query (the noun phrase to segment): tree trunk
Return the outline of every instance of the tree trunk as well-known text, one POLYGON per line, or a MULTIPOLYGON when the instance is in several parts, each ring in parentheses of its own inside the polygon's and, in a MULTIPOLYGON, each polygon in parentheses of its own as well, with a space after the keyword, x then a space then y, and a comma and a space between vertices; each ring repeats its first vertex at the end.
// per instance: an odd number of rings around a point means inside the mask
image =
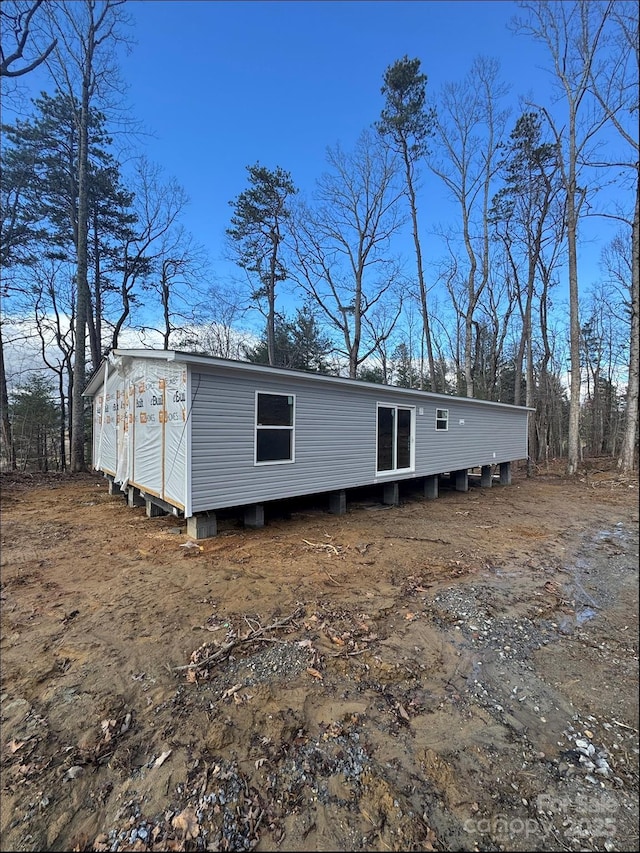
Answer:
POLYGON ((570 396, 567 472, 571 476, 577 472, 580 456, 580 411, 581 399, 580 339, 577 253, 576 166, 575 112, 571 104, 569 151, 569 170, 567 192, 567 226, 570 326, 570 396))
POLYGON ((0 322, 0 402, 2 430, 2 437, 8 466, 11 470, 15 470, 17 466, 16 461, 15 449, 13 441, 12 428, 9 412, 9 406, 3 350, 2 325, 0 322))
POLYGON ((161 294, 161 298, 163 310, 164 327, 163 334, 163 348, 168 351, 171 329, 169 303, 170 296, 168 272, 166 262, 163 262, 162 269, 161 294))
MULTIPOLYGON (((409 156, 406 142, 403 142, 403 155, 405 166, 406 179, 409 196, 412 224, 412 228, 416 259, 422 319, 423 323, 423 338, 426 345, 429 370, 429 388, 433 393, 438 391, 433 350, 430 327, 430 321, 427 300, 427 293, 424 276, 421 246, 419 237, 418 226, 416 197, 411 172, 409 156)), ((421 388, 424 389, 423 376, 421 371, 421 388)))
MULTIPOLYGON (((85 453, 84 401, 82 395, 86 381, 86 336, 89 302, 88 273, 88 185, 88 133, 89 111, 89 83, 86 72, 83 80, 80 118, 78 180, 78 229, 77 252, 77 294, 76 331, 72 414, 71 470, 75 473, 86 470, 85 453)), ((85 67, 91 68, 90 53, 85 67)))
POLYGON ((101 291, 100 250, 97 221, 97 217, 94 213, 92 220, 93 225, 92 232, 94 259, 93 312, 91 309, 91 302, 88 306, 88 326, 92 366, 94 370, 100 365, 102 345, 101 340, 101 291))
POLYGON ((640 327, 639 323, 640 309, 640 186, 637 182, 635 210, 632 228, 631 298, 631 326, 629 360, 629 370, 627 390, 627 402, 624 434, 618 466, 623 471, 628 473, 634 470, 635 465, 636 442, 638 430, 638 403, 639 381, 640 341, 640 327))
POLYGON ((476 292, 475 287, 475 278, 477 267, 477 261, 470 239, 468 215, 464 210, 463 217, 463 232, 465 244, 470 263, 467 284, 467 305, 464 320, 465 333, 464 338, 464 373, 466 390, 465 391, 467 397, 474 397, 473 356, 473 319, 475 307, 476 292))

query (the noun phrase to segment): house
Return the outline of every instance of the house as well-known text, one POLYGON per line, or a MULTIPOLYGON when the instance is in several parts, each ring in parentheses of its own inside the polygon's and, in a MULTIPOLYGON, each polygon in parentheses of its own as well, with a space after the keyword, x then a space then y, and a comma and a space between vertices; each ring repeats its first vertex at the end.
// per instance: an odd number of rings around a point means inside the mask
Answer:
POLYGON ((131 506, 145 505, 149 517, 169 512, 187 519, 187 533, 196 539, 216 535, 216 510, 243 506, 246 525, 261 526, 266 502, 316 493, 328 493, 330 512, 346 512, 346 490, 380 483, 384 503, 398 503, 399 481, 421 478, 426 498, 437 498, 439 475, 449 472, 458 490, 467 490, 469 469, 481 468, 481 485, 491 486, 494 466, 499 466, 501 484, 511 483, 510 462, 527 458, 527 408, 364 382, 349 379, 173 351, 117 349, 104 360, 83 393, 93 401, 93 467, 106 475, 112 492, 124 492, 131 506))

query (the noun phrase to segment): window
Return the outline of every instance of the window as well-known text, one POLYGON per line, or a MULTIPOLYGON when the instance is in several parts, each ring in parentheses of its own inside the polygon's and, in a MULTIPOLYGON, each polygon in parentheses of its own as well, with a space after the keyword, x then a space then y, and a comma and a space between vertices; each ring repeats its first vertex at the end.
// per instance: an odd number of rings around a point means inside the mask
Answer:
POLYGON ((436 430, 448 430, 449 410, 445 409, 436 409, 436 430))
POLYGON ((255 464, 263 464, 286 462, 292 462, 294 458, 294 395, 262 393, 256 392, 256 427, 255 450, 255 464))
POLYGON ((404 408, 379 405, 377 411, 377 472, 404 470, 410 470, 413 466, 413 427, 415 410, 411 408, 404 408))

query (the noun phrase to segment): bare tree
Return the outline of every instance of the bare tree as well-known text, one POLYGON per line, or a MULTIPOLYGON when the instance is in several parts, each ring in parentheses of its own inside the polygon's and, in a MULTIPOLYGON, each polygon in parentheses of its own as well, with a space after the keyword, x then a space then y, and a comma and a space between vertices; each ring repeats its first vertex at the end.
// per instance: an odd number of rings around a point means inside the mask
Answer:
MULTIPOLYGON (((621 469, 627 472, 633 470, 637 438, 634 433, 629 439, 628 428, 635 414, 637 429, 637 400, 633 411, 633 383, 638 381, 638 359, 637 340, 638 310, 637 275, 638 256, 633 244, 629 244, 627 229, 622 229, 604 249, 600 260, 603 273, 601 293, 607 295, 600 300, 606 303, 607 309, 613 313, 620 328, 623 319, 622 329, 625 336, 624 346, 619 346, 619 351, 625 353, 628 370, 626 393, 626 407, 624 427, 620 444, 618 464, 621 469), (631 416, 629 412, 630 404, 632 408, 631 416), (629 452, 628 464, 626 457, 629 452), (625 447, 630 442, 630 448, 625 447)), ((615 363, 616 370, 610 381, 618 380, 621 366, 619 359, 615 363)), ((601 309, 597 304, 597 300, 593 300, 594 312, 601 309)))
MULTIPOLYGON (((111 345, 113 349, 117 348, 120 334, 138 300, 136 287, 156 274, 162 279, 163 271, 163 261, 167 261, 164 271, 164 296, 162 292, 163 284, 159 284, 164 318, 169 311, 169 299, 170 281, 175 275, 180 264, 175 235, 182 232, 176 230, 179 218, 188 202, 188 198, 183 188, 173 179, 164 182, 161 167, 149 162, 146 157, 141 157, 136 164, 136 175, 134 183, 135 200, 133 208, 136 215, 136 224, 126 231, 119 255, 119 292, 120 300, 119 313, 113 327, 111 345), (175 257, 170 264, 172 253, 175 257)), ((183 261, 186 265, 186 255, 183 261)))
MULTIPOLYGON (((502 383, 502 369, 504 361, 505 343, 511 331, 512 319, 517 303, 516 287, 505 260, 496 258, 492 263, 489 281, 478 304, 479 321, 476 325, 476 394, 486 399, 504 401, 502 383)), ((514 379, 519 386, 519 374, 514 379)))
POLYGON ((33 35, 34 17, 45 0, 33 0, 33 2, 21 2, 21 0, 5 0, 0 8, 0 30, 2 34, 2 43, 0 47, 0 78, 15 78, 23 76, 34 70, 45 62, 57 45, 57 38, 50 39, 42 49, 34 42, 33 35), (24 63, 17 67, 18 62, 24 63))
POLYGON ((559 379, 560 371, 557 367, 558 360, 556 340, 561 336, 551 327, 550 315, 551 291, 558 285, 557 276, 558 261, 562 251, 564 232, 564 221, 555 221, 555 238, 549 241, 547 251, 537 254, 538 279, 540 291, 538 298, 538 328, 540 333, 539 352, 536 359, 538 396, 534 426, 535 430, 535 438, 530 431, 529 451, 538 461, 544 459, 548 465, 550 455, 564 455, 562 414, 563 396, 559 379))
POLYGON ((399 279, 399 265, 387 255, 390 239, 403 222, 397 204, 402 192, 397 185, 397 165, 392 153, 369 131, 361 135, 353 153, 346 154, 339 145, 328 151, 327 158, 331 171, 324 174, 318 181, 314 210, 300 205, 294 230, 295 278, 310 300, 317 305, 332 330, 340 335, 344 342, 343 356, 347 357, 349 376, 355 379, 359 367, 378 347, 383 337, 389 334, 401 310, 399 300, 397 311, 391 312, 385 329, 379 329, 374 340, 364 337, 363 318, 373 312, 378 304, 391 296, 399 279))
POLYGON ((33 315, 40 342, 40 352, 43 362, 56 376, 60 415, 59 454, 60 466, 63 471, 67 466, 67 455, 66 444, 68 413, 67 402, 71 397, 73 384, 73 364, 75 297, 75 293, 68 267, 57 259, 47 258, 41 260, 30 270, 32 283, 30 290, 33 300, 33 315))
POLYGON ((503 139, 507 111, 500 109, 500 102, 508 89, 499 79, 498 61, 480 56, 473 63, 471 70, 462 83, 445 84, 439 99, 438 117, 436 121, 436 136, 441 154, 435 151, 429 162, 434 173, 441 178, 460 209, 462 237, 467 257, 467 269, 465 279, 465 292, 456 309, 464 314, 464 374, 467 396, 474 396, 473 354, 474 350, 474 316, 480 297, 489 280, 490 238, 489 209, 494 190, 494 177, 498 168, 498 152, 503 139))
POLYGON ((376 304, 372 310, 363 314, 362 318, 363 326, 367 339, 375 343, 375 348, 372 353, 372 357, 377 358, 380 364, 381 377, 383 384, 391 384, 393 368, 392 354, 395 349, 392 334, 396 328, 397 322, 402 312, 403 302, 401 289, 395 289, 391 294, 392 299, 387 299, 376 304))
POLYGON ((635 468, 638 422, 640 342, 640 176, 638 125, 639 47, 639 20, 637 3, 617 1, 611 9, 609 39, 611 54, 609 60, 590 70, 590 86, 608 121, 629 153, 621 158, 615 158, 615 165, 623 167, 635 185, 635 203, 631 212, 612 215, 625 221, 630 227, 632 260, 628 278, 630 322, 630 338, 625 429, 617 466, 627 473, 635 468))
POLYGON ((197 306, 198 322, 181 330, 178 335, 179 347, 227 359, 241 359, 246 348, 255 342, 255 335, 243 330, 240 326, 248 309, 243 306, 237 288, 216 284, 210 287, 204 301, 197 306))
POLYGON ((171 337, 196 323, 198 314, 198 297, 202 295, 200 289, 204 279, 206 264, 206 257, 203 247, 196 245, 194 238, 179 224, 160 238, 152 272, 142 288, 157 295, 162 310, 162 322, 160 328, 153 329, 162 335, 163 349, 169 349, 171 337))
POLYGON ((578 259, 577 243, 580 217, 588 190, 580 181, 581 162, 588 160, 588 145, 604 122, 604 115, 588 114, 588 96, 592 73, 604 27, 613 7, 613 0, 577 0, 571 3, 537 0, 537 2, 519 2, 520 7, 527 13, 527 19, 515 19, 513 25, 516 31, 530 35, 547 48, 555 76, 566 105, 566 127, 557 120, 546 106, 537 106, 546 116, 557 146, 559 172, 566 197, 566 232, 568 256, 570 329, 570 404, 567 471, 571 475, 577 472, 580 454, 580 408, 581 386, 578 259))

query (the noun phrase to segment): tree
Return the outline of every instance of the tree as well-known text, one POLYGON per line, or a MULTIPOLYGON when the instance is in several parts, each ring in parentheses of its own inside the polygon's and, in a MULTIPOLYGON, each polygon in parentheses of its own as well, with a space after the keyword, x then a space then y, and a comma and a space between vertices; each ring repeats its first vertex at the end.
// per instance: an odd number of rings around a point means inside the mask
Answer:
POLYGON ((639 17, 636 3, 618 1, 612 6, 610 44, 613 53, 608 62, 590 68, 590 87, 607 118, 608 124, 612 126, 629 153, 625 155, 622 164, 635 185, 635 201, 632 212, 610 214, 625 221, 630 226, 631 246, 631 267, 628 279, 630 322, 630 336, 625 427, 618 465, 625 472, 631 472, 635 466, 637 442, 640 347, 640 175, 638 125, 639 50, 639 17))
POLYGON ((307 304, 296 310, 296 314, 290 325, 290 331, 294 356, 294 365, 300 369, 326 374, 334 372, 330 362, 330 355, 332 351, 332 343, 328 335, 324 334, 319 324, 316 313, 311 305, 307 304))
POLYGON ((179 251, 185 251, 175 242, 177 221, 189 201, 185 191, 174 179, 164 180, 161 167, 149 162, 146 157, 142 157, 136 162, 133 211, 135 215, 135 223, 123 230, 115 270, 119 278, 118 289, 120 300, 117 318, 112 328, 111 347, 116 350, 120 334, 138 300, 136 288, 140 282, 151 279, 155 273, 161 278, 157 286, 166 303, 162 315, 168 324, 170 282, 178 271, 176 265, 184 267, 188 257, 179 262, 179 251), (164 284, 162 284, 163 264, 166 260, 164 284))
MULTIPOLYGON (((36 326, 41 337, 63 341, 62 363, 49 364, 59 380, 62 433, 66 430, 67 409, 64 397, 64 382, 73 387, 72 379, 67 378, 68 358, 74 353, 75 341, 67 341, 67 335, 75 333, 75 324, 69 327, 69 305, 75 314, 76 292, 69 294, 63 312, 59 311, 63 292, 74 279, 68 265, 77 261, 78 220, 78 198, 77 167, 79 152, 77 125, 77 101, 58 90, 53 97, 44 93, 32 102, 35 108, 34 117, 3 127, 6 143, 2 152, 3 168, 2 214, 3 218, 2 253, 6 264, 21 270, 21 288, 35 312, 36 326), (48 262, 59 267, 53 287, 45 286, 51 280, 48 262), (54 291, 61 287, 57 302, 54 291)), ((90 288, 87 322, 92 365, 97 367, 103 351, 103 315, 107 298, 113 290, 113 274, 116 264, 116 251, 123 233, 136 220, 131 208, 132 195, 122 188, 118 165, 108 150, 111 142, 105 128, 106 117, 99 111, 91 109, 89 125, 90 137, 88 179, 89 238, 88 243, 88 281, 90 288)), ((65 468, 67 455, 61 449, 60 460, 65 468)))
POLYGON ((623 433, 619 450, 618 465, 625 473, 634 469, 637 450, 637 401, 633 399, 637 388, 639 367, 638 338, 639 307, 638 302, 638 266, 640 262, 636 242, 629 243, 627 230, 623 228, 603 250, 601 263, 603 271, 602 291, 606 294, 606 298, 602 300, 615 315, 619 324, 624 319, 624 330, 626 334, 626 346, 620 350, 626 353, 627 376, 626 387, 626 407, 623 433), (634 431, 630 434, 630 423, 634 431))
POLYGON ((55 258, 43 258, 36 262, 30 272, 32 272, 30 293, 33 299, 33 314, 40 342, 40 351, 43 362, 57 377, 59 408, 59 468, 64 471, 67 466, 66 438, 67 434, 67 402, 71 397, 73 382, 72 364, 73 360, 74 335, 75 293, 67 264, 55 258))
MULTIPOLYGON (((427 141, 433 134, 435 110, 425 108, 427 76, 419 73, 421 60, 405 57, 387 68, 381 93, 385 96, 385 104, 380 120, 376 125, 378 131, 400 157, 404 166, 406 189, 410 210, 418 279, 420 306, 422 314, 424 339, 426 344, 429 369, 429 388, 434 391, 439 390, 436 384, 436 375, 425 280, 424 275, 421 243, 419 235, 416 194, 419 162, 428 152, 427 141)), ((426 387, 423 381, 421 387, 426 387)))
MULTIPOLYGON (((327 374, 332 372, 330 366, 328 357, 331 349, 331 340, 321 332, 313 312, 309 305, 297 309, 294 319, 290 320, 283 316, 277 316, 275 327, 275 350, 276 366, 327 374)), ((262 340, 253 347, 244 346, 244 354, 248 360, 255 363, 270 364, 269 359, 266 330, 262 340)))
MULTIPOLYGON (((34 183, 34 167, 38 154, 36 146, 32 146, 26 151, 17 151, 11 146, 3 145, 0 150, 1 159, 0 172, 0 265, 3 271, 2 294, 3 303, 8 298, 13 288, 9 283, 9 271, 22 264, 30 264, 34 256, 34 247, 40 232, 41 212, 37 203, 38 193, 34 183)), ((15 469, 16 465, 4 355, 4 339, 0 320, 0 402, 2 446, 9 467, 15 469)))
POLYGON ((267 344, 270 364, 275 364, 276 289, 278 283, 286 280, 288 274, 282 259, 282 245, 290 218, 290 198, 297 192, 289 173, 278 167, 273 171, 257 164, 247 167, 250 187, 229 203, 234 209, 230 227, 227 231, 234 259, 252 280, 256 278, 258 286, 253 289, 252 298, 267 320, 267 344), (266 299, 266 308, 261 307, 266 299))
POLYGON ((489 282, 490 268, 490 233, 489 212, 507 112, 500 109, 500 101, 508 89, 500 82, 498 61, 480 57, 473 61, 471 70, 462 83, 449 83, 444 86, 439 102, 440 106, 435 128, 441 154, 430 157, 430 165, 435 174, 440 177, 460 209, 462 238, 467 258, 465 275, 455 259, 455 274, 451 276, 449 289, 457 313, 464 324, 463 357, 464 378, 467 396, 474 397, 474 315, 483 291, 489 282))
POLYGON ((393 352, 392 360, 393 358, 395 379, 394 384, 399 387, 408 388, 416 388, 421 386, 420 377, 411 358, 410 351, 406 343, 400 343, 393 352))
MULTIPOLYGON (((33 48, 32 27, 34 17, 44 0, 27 3, 17 0, 6 0, 0 8, 0 32, 2 39, 0 46, 0 80, 25 76, 44 62, 56 47, 57 39, 53 39, 41 50, 35 48, 35 54, 25 61, 25 52, 33 48), (16 67, 15 62, 26 61, 22 66, 16 67), (8 38, 10 32, 13 40, 10 45, 8 38)), ((15 164, 13 173, 7 182, 6 165, 3 163, 0 173, 2 177, 2 250, 0 256, 0 264, 5 270, 10 263, 15 262, 15 251, 26 246, 34 222, 29 216, 26 220, 15 215, 18 208, 24 214, 25 207, 18 203, 29 172, 24 170, 24 162, 16 175, 15 164)), ((2 438, 10 467, 15 468, 16 464, 11 425, 4 358, 4 346, 0 321, 0 403, 2 438)))
POLYGON ((53 38, 44 48, 34 47, 32 29, 35 15, 45 0, 34 0, 28 3, 17 0, 5 0, 0 8, 0 30, 2 34, 2 43, 0 47, 0 78, 14 78, 23 76, 34 70, 45 62, 57 45, 57 38, 53 38), (10 33, 13 38, 10 46, 8 37, 10 33), (25 62, 19 67, 15 67, 17 62, 25 62), (29 58, 24 57, 26 52, 31 52, 29 58))
POLYGON ((344 344, 341 354, 348 360, 349 377, 355 378, 361 365, 391 332, 401 310, 401 301, 393 291, 399 282, 399 264, 387 254, 390 240, 403 222, 397 206, 402 191, 396 187, 397 168, 394 156, 374 135, 366 131, 360 138, 353 153, 347 155, 339 145, 328 151, 327 158, 331 171, 324 174, 318 181, 314 208, 299 205, 294 230, 294 275, 298 284, 328 323, 331 330, 342 337, 344 344), (374 340, 364 337, 363 320, 386 298, 396 307, 389 312, 389 322, 374 340))
POLYGON ((89 158, 91 109, 118 82, 117 72, 113 65, 114 45, 123 40, 120 28, 125 21, 120 11, 125 0, 84 0, 61 6, 59 14, 51 22, 58 39, 58 45, 47 61, 55 81, 78 105, 76 113, 78 140, 77 182, 78 200, 76 258, 76 336, 71 427, 71 467, 74 473, 85 469, 85 402, 82 396, 86 380, 86 338, 90 305, 90 293, 88 279, 89 246, 88 239, 89 213, 89 158))
POLYGON ((248 337, 256 337, 238 327, 245 315, 238 292, 230 286, 216 283, 209 287, 204 299, 197 306, 198 322, 184 328, 178 334, 178 348, 229 359, 242 359, 251 347, 247 342, 248 337))
MULTIPOLYGON (((77 178, 79 143, 77 131, 77 101, 58 90, 53 98, 45 93, 33 102, 36 111, 34 117, 4 128, 6 138, 11 144, 7 156, 28 169, 21 207, 23 223, 30 217, 40 225, 35 237, 40 243, 40 252, 68 259, 77 259, 79 196, 77 178)), ((103 352, 103 318, 107 296, 114 291, 113 273, 116 265, 118 247, 137 217, 131 208, 133 195, 122 187, 120 169, 109 149, 111 141, 105 129, 106 117, 99 110, 90 110, 90 138, 88 172, 88 282, 90 291, 87 319, 92 366, 97 368, 103 352)))
MULTIPOLYGON (((547 253, 541 252, 537 259, 540 291, 538 301, 538 328, 540 333, 539 350, 534 363, 537 377, 537 399, 535 421, 535 438, 530 445, 530 453, 537 460, 544 459, 547 464, 550 456, 563 456, 566 451, 566 439, 563 431, 568 422, 568 405, 566 393, 562 391, 561 371, 557 342, 560 336, 551 324, 552 310, 551 292, 558 284, 557 275, 558 259, 561 252, 564 223, 556 225, 556 238, 550 241, 547 253)), ((562 335, 564 340, 564 329, 562 335)))
POLYGON ((120 268, 120 248, 139 220, 134 207, 134 193, 122 186, 120 168, 110 156, 106 157, 90 171, 89 210, 89 239, 88 243, 89 265, 90 301, 88 316, 88 331, 92 368, 97 369, 108 342, 106 338, 110 315, 115 309, 116 296, 118 292, 117 275, 120 268))
POLYGON ((582 432, 588 450, 591 455, 600 455, 604 453, 615 456, 619 448, 622 423, 618 401, 617 387, 626 354, 628 350, 628 330, 618 319, 624 311, 624 304, 617 303, 616 294, 607 282, 602 282, 600 286, 594 288, 589 295, 585 320, 581 325, 581 335, 586 392, 583 396, 586 402, 587 420, 583 415, 582 432))
POLYGON ((580 455, 580 405, 581 389, 578 255, 577 249, 580 217, 587 195, 587 187, 580 182, 581 164, 588 160, 588 145, 602 125, 604 116, 589 117, 583 125, 580 121, 586 109, 592 72, 604 27, 613 7, 613 0, 577 0, 571 3, 553 3, 548 0, 537 0, 537 2, 519 2, 520 7, 526 11, 527 19, 514 19, 515 31, 529 34, 547 48, 557 83, 566 104, 566 128, 554 117, 546 106, 537 106, 546 117, 556 143, 559 171, 565 195, 567 253, 568 257, 570 332, 570 406, 567 471, 571 475, 577 473, 580 455))
MULTIPOLYGON (((533 309, 540 267, 540 260, 547 247, 556 248, 564 235, 564 213, 558 199, 560 189, 557 177, 557 155, 555 145, 544 140, 540 113, 528 111, 519 117, 505 147, 505 151, 500 166, 505 185, 494 197, 491 212, 491 219, 497 237, 504 249, 509 277, 520 314, 521 332, 515 352, 514 405, 521 405, 521 386, 520 377, 525 363, 525 405, 532 408, 535 402, 533 309)), ((532 417, 529 423, 529 467, 536 454, 536 424, 532 417)))
POLYGON ((5 138, 0 149, 1 166, 0 171, 0 262, 3 269, 20 264, 29 263, 33 255, 34 244, 42 235, 41 225, 44 213, 41 203, 42 189, 39 178, 39 166, 42 155, 40 140, 33 138, 21 140, 21 144, 17 144, 11 128, 3 124, 2 129, 5 138))
POLYGON ((358 370, 356 378, 361 381, 378 384, 386 384, 383 370, 381 366, 377 365, 361 364, 358 370))
POLYGON ((55 452, 59 413, 52 399, 51 390, 46 380, 41 376, 33 374, 13 393, 12 412, 19 464, 22 469, 34 468, 39 471, 48 471, 52 462, 56 467, 60 467, 55 452))
POLYGON ((170 340, 184 329, 194 325, 199 312, 196 301, 199 287, 202 282, 206 263, 204 249, 195 244, 192 236, 180 225, 176 225, 160 237, 147 281, 143 285, 143 289, 157 295, 161 306, 162 314, 162 324, 160 329, 153 329, 162 335, 163 349, 169 349, 170 340))

